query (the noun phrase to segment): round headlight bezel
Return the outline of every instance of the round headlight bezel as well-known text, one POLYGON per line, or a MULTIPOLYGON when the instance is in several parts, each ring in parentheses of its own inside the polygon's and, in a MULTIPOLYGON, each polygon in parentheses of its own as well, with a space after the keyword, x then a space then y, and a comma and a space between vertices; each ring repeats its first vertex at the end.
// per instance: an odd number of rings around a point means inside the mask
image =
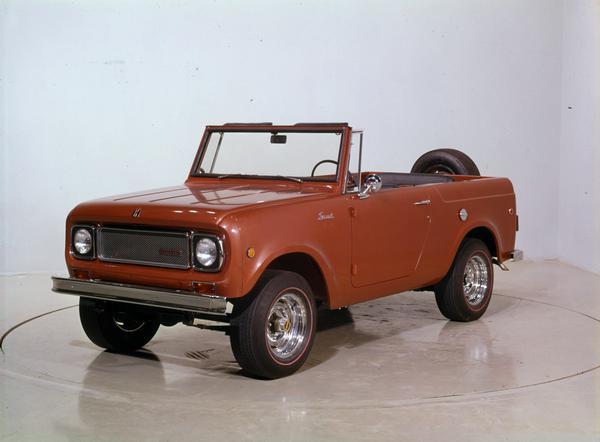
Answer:
POLYGON ((223 262, 223 247, 221 238, 215 235, 205 234, 195 234, 193 237, 193 245, 192 250, 193 266, 195 270, 206 272, 216 272, 220 270, 223 262), (209 250, 215 254, 212 260, 205 260, 199 256, 199 248, 201 244, 205 244, 204 253, 208 253, 209 250))
POLYGON ((80 225, 76 225, 72 227, 71 236, 71 251, 74 256, 80 259, 95 259, 95 239, 94 228, 90 226, 80 225), (88 247, 87 251, 85 251, 77 245, 83 243, 87 243, 88 247), (87 235, 88 239, 87 242, 80 237, 78 238, 79 235, 87 235))

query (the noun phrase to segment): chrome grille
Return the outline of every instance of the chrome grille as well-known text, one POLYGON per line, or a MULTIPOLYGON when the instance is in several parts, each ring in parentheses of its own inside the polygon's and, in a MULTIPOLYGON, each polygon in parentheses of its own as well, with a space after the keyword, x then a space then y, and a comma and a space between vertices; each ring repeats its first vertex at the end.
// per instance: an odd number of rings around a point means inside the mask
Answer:
POLYGON ((127 263, 174 268, 189 268, 190 244, 189 235, 185 233, 158 231, 113 228, 99 228, 97 241, 99 259, 103 261, 127 263))

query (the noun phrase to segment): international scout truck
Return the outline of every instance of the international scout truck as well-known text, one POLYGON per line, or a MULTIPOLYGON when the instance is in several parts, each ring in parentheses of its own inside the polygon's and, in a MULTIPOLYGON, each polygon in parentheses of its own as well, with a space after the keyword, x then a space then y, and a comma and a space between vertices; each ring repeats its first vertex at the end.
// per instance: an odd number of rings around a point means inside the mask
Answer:
POLYGON ((363 133, 343 123, 280 125, 264 123, 207 126, 187 180, 183 185, 104 198, 80 204, 67 217, 65 256, 70 278, 53 278, 53 290, 79 296, 79 312, 83 329, 94 344, 114 352, 132 352, 147 344, 161 326, 193 325, 206 320, 220 321, 230 337, 233 352, 244 372, 260 378, 278 378, 295 372, 306 360, 314 340, 318 309, 335 309, 408 290, 434 290, 438 308, 446 318, 456 321, 475 321, 486 311, 493 291, 493 263, 505 269, 505 261, 522 256, 514 247, 518 222, 513 184, 506 178, 482 177, 470 157, 454 149, 437 149, 419 157, 410 174, 363 170, 363 133))

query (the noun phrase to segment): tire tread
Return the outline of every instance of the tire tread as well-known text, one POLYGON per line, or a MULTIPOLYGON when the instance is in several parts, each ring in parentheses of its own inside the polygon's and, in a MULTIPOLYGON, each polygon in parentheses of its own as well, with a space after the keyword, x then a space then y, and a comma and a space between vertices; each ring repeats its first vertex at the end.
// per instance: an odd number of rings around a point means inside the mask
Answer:
POLYGON ((84 331, 90 340, 96 345, 111 351, 127 353, 137 350, 147 344, 154 336, 161 324, 156 320, 147 320, 143 327, 137 331, 129 333, 124 332, 117 327, 112 318, 112 304, 108 302, 90 300, 92 299, 80 298, 79 308, 80 320, 84 331))
POLYGON ((310 352, 316 328, 316 308, 309 285, 301 275, 293 272, 281 270, 266 270, 251 293, 234 305, 234 309, 231 320, 230 337, 232 350, 236 359, 243 370, 247 373, 260 378, 273 379, 289 375, 299 369, 310 352), (311 335, 303 354, 297 362, 289 366, 277 365, 266 357, 263 345, 264 337, 262 330, 265 325, 257 322, 262 314, 271 304, 275 295, 287 284, 298 286, 305 291, 310 300, 313 315, 311 319, 311 335))
POLYGON ((481 240, 474 238, 466 238, 462 243, 451 267, 444 279, 434 286, 435 298, 439 309, 443 316, 453 321, 463 322, 467 322, 475 320, 482 316, 489 304, 493 288, 493 267, 491 263, 491 256, 488 248, 481 240), (474 251, 483 251, 487 256, 490 267, 490 280, 487 294, 480 309, 473 310, 468 307, 461 288, 464 268, 464 262, 474 251))

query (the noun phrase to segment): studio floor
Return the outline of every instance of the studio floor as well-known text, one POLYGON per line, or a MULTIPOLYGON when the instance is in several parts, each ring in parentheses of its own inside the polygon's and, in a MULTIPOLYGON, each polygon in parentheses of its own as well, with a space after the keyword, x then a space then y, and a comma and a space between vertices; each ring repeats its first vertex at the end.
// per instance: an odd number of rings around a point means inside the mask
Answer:
POLYGON ((432 293, 403 293, 321 316, 313 352, 305 366, 294 376, 274 381, 262 381, 242 376, 231 352, 226 334, 183 326, 162 327, 153 341, 137 354, 127 356, 103 352, 86 338, 78 322, 77 298, 51 293, 49 275, 35 274, 0 278, 0 335, 4 336, 0 358, 0 439, 5 440, 249 440, 266 441, 359 440, 477 440, 481 441, 534 440, 547 441, 600 440, 600 276, 555 262, 525 262, 512 264, 510 273, 496 270, 496 284, 490 307, 482 319, 468 324, 447 322, 439 313, 432 293))

